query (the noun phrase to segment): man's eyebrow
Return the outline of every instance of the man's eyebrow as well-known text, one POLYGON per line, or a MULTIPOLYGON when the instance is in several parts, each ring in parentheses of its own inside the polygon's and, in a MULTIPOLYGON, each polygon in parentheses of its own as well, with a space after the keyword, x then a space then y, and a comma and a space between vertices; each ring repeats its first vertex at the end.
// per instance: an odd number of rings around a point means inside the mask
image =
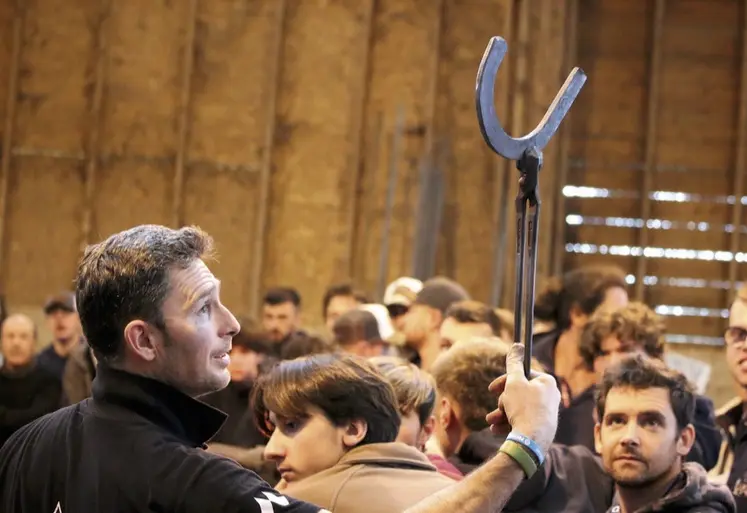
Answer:
POLYGON ((211 295, 215 292, 219 291, 221 283, 220 280, 216 280, 210 283, 204 287, 197 291, 188 299, 187 303, 189 308, 193 306, 201 300, 211 295))

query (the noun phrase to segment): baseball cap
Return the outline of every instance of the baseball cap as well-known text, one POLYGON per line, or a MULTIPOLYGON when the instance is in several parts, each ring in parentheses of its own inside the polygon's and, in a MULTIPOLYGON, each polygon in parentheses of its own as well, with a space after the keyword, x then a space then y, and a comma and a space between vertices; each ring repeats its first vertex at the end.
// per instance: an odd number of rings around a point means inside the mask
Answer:
POLYGON ((370 312, 376 319, 378 326, 378 330, 382 340, 388 341, 395 333, 389 314, 389 312, 383 304, 370 303, 359 306, 360 309, 370 312))
POLYGON ((75 297, 74 293, 66 290, 48 298, 45 303, 43 309, 45 314, 49 314, 56 310, 63 310, 69 312, 77 312, 75 297))
POLYGON ((384 305, 392 305, 397 304, 405 306, 410 306, 423 287, 423 281, 410 277, 400 277, 388 285, 384 293, 383 302, 384 305))
POLYGON ((470 299, 470 297, 466 290, 458 283, 450 279, 443 277, 434 277, 425 282, 422 289, 417 295, 413 304, 421 304, 439 310, 443 315, 453 303, 470 299))

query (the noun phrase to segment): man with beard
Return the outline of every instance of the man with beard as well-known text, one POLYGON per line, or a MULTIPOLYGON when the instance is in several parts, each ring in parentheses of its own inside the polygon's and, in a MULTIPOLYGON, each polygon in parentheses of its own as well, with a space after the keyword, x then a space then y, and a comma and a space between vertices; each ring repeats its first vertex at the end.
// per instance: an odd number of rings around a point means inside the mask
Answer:
MULTIPOLYGON (((14 433, 0 451, 0 511, 18 513, 72 511, 119 513, 138 511, 170 512, 319 513, 322 508, 287 498, 232 460, 203 450, 224 422, 227 416, 197 399, 228 386, 231 343, 240 325, 220 299, 221 283, 206 266, 213 252, 213 238, 195 226, 176 230, 156 225, 142 225, 113 235, 101 243, 87 247, 79 265, 76 280, 76 298, 84 333, 99 362, 91 398, 35 420, 14 433)), ((494 393, 501 394, 500 407, 486 419, 495 428, 512 428, 524 434, 526 448, 513 446, 494 456, 470 477, 420 502, 405 513, 461 513, 498 512, 527 475, 533 475, 539 468, 528 451, 543 456, 555 434, 560 396, 552 377, 542 374, 527 381, 522 369, 523 346, 515 344, 508 355, 508 374, 490 385, 494 393)))
POLYGON ((283 347, 292 335, 298 331, 301 323, 301 296, 295 289, 288 287, 277 287, 270 290, 265 294, 262 309, 262 328, 273 345, 273 354, 279 358, 283 347))
POLYGON ((596 450, 601 454, 606 472, 614 479, 616 486, 616 497, 608 513, 680 512, 703 513, 731 513, 737 511, 730 491, 725 486, 709 484, 705 470, 699 463, 683 462, 696 440, 693 422, 695 403, 693 391, 683 375, 666 367, 662 362, 637 355, 623 360, 606 370, 597 398, 597 410, 599 421, 595 428, 596 450))

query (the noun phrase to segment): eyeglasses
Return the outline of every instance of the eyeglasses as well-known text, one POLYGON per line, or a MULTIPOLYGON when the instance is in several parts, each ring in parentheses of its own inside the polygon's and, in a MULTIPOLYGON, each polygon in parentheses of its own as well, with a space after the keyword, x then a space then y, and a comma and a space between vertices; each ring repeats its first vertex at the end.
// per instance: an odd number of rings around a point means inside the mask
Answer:
POLYGON ((724 339, 727 346, 731 346, 736 347, 738 346, 743 347, 747 338, 747 329, 739 327, 729 327, 724 334, 724 339))

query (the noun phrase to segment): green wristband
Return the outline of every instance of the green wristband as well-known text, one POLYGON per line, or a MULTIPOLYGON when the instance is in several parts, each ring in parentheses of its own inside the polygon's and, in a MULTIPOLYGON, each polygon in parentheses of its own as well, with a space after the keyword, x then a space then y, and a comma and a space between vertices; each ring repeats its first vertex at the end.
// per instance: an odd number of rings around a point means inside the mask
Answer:
POLYGON ((500 447, 499 451, 507 455, 517 462, 524 472, 527 478, 530 478, 538 470, 538 466, 534 460, 521 445, 510 440, 506 440, 500 447))

